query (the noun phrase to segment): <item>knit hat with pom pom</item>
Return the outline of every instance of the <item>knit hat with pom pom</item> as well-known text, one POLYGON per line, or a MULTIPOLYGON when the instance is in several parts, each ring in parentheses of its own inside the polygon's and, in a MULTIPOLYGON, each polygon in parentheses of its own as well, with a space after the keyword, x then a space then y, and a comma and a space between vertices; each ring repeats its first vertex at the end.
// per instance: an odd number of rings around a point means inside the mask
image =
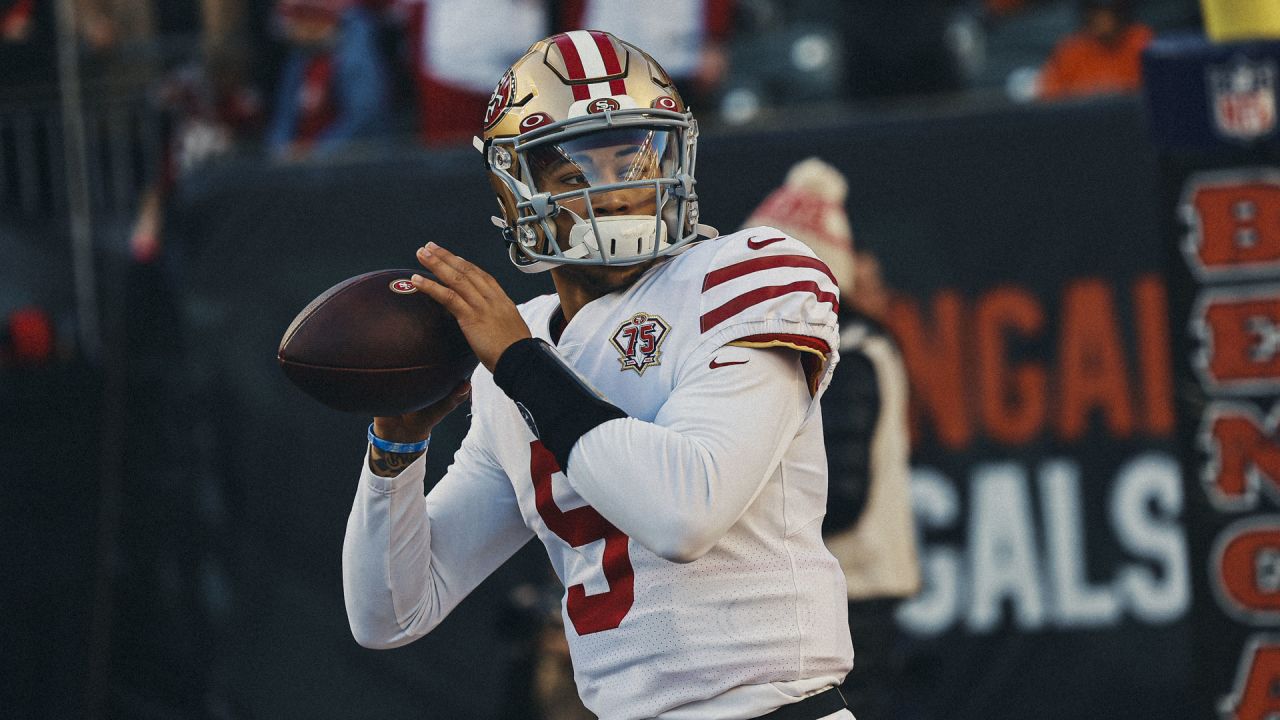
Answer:
POLYGON ((846 179, 836 168, 815 157, 803 160, 790 168, 783 185, 768 196, 751 214, 744 227, 763 225, 774 227, 803 242, 830 268, 844 294, 852 289, 854 270, 853 236, 844 204, 848 188, 846 179))

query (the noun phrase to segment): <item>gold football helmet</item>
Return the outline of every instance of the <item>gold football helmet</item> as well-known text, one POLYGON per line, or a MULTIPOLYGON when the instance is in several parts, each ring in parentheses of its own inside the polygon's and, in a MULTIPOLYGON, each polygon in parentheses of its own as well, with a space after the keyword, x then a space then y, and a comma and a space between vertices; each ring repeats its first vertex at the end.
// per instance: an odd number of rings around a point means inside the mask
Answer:
POLYGON ((700 224, 694 178, 697 126, 665 71, 644 51, 603 31, 570 31, 536 42, 505 74, 489 100, 484 120, 483 140, 476 138, 476 147, 484 154, 503 217, 494 219, 508 241, 511 260, 525 272, 538 272, 560 264, 629 265, 678 252, 700 236, 715 236, 715 230, 700 224))

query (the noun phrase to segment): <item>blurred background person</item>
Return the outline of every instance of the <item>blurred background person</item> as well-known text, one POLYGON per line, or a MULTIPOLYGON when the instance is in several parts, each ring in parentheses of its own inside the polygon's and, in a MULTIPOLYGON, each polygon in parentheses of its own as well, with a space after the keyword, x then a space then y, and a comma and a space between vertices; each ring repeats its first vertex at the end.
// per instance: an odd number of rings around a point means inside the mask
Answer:
POLYGON ((51 319, 46 311, 39 307, 29 306, 13 310, 0 324, 0 366, 9 367, 40 367, 52 361, 55 350, 55 333, 51 319))
POLYGON ((814 157, 792 166, 783 186, 767 197, 744 224, 772 226, 806 243, 831 270, 840 285, 840 360, 821 404, 828 465, 828 505, 822 529, 827 546, 840 562, 847 582, 850 626, 856 661, 841 690, 858 720, 886 720, 895 716, 891 693, 906 664, 897 647, 899 633, 894 616, 898 603, 920 591, 921 577, 910 494, 907 375, 899 347, 883 323, 890 299, 873 254, 854 251, 852 231, 845 209, 848 182, 836 168, 814 157))
POLYGON ((423 142, 432 146, 469 143, 478 131, 497 78, 536 41, 550 33, 546 0, 492 0, 483 4, 465 0, 398 0, 399 11, 403 15, 417 88, 418 128, 423 142), (500 23, 501 31, 495 31, 495 21, 500 23))
POLYGON ((976 45, 980 42, 975 36, 974 10, 963 0, 863 0, 836 6, 831 21, 843 34, 844 92, 848 99, 886 98, 914 94, 958 91, 967 85, 976 45))
POLYGON ((1016 13, 1022 11, 1026 5, 1028 0, 985 0, 983 7, 985 11, 988 15, 998 17, 1016 13))
POLYGON ((576 688, 568 643, 565 637, 560 601, 563 588, 548 568, 540 581, 523 583, 514 587, 508 595, 497 622, 498 628, 507 645, 506 683, 500 708, 497 714, 498 720, 592 720, 595 716, 583 705, 576 688))
POLYGON ((390 112, 386 61, 377 47, 375 22, 365 8, 349 0, 279 0, 276 6, 283 34, 291 49, 284 66, 276 93, 276 102, 267 137, 267 150, 277 160, 328 155, 357 140, 369 139, 386 131, 390 112))
POLYGON ((1038 85, 1040 99, 1050 100, 1073 96, 1136 92, 1141 86, 1141 54, 1154 37, 1153 29, 1135 20, 1132 0, 1080 0, 1080 29, 1058 41, 1051 56, 1041 70, 1038 85))
POLYGON ((130 253, 135 261, 148 264, 159 259, 163 242, 164 205, 179 181, 216 158, 232 154, 255 139, 261 129, 263 108, 259 93, 247 80, 247 56, 228 45, 221 45, 211 54, 207 61, 190 63, 170 73, 159 86, 157 98, 164 123, 164 146, 157 178, 144 192, 139 201, 138 213, 129 240, 130 253))
POLYGON ((646 49, 670 75, 692 108, 712 108, 730 67, 729 43, 733 32, 737 0, 691 0, 675 3, 637 2, 633 0, 559 0, 557 9, 556 32, 584 29, 606 31, 646 49))
POLYGON ((9 43, 18 43, 23 42, 29 38, 34 19, 34 0, 8 0, 0 9, 0 42, 9 43))
POLYGON ((149 0, 75 0, 77 24, 80 34, 91 51, 148 52, 150 43, 154 40, 154 10, 149 0))
POLYGON ((29 90, 56 82, 55 42, 56 30, 52 3, 47 0, 0 0, 0 91, 10 92, 16 89, 29 90))

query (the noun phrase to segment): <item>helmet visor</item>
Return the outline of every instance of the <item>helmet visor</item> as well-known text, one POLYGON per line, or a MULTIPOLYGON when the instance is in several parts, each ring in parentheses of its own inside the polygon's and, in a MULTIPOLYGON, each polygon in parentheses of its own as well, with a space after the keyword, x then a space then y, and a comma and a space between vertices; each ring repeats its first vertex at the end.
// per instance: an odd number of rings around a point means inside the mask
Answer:
POLYGON ((541 191, 556 195, 625 183, 649 181, 671 176, 676 163, 670 131, 656 128, 614 128, 564 140, 558 143, 540 145, 529 149, 526 156, 535 186, 541 191))

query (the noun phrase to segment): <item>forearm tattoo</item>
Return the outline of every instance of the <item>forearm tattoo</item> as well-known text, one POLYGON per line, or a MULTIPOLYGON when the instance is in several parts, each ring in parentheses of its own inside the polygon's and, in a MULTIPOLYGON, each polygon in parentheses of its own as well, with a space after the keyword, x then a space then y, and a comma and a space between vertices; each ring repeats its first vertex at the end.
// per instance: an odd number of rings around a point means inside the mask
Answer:
POLYGON ((370 445, 370 468, 377 475, 383 477, 395 477, 418 458, 424 454, 426 450, 413 453, 405 454, 384 452, 370 445))

